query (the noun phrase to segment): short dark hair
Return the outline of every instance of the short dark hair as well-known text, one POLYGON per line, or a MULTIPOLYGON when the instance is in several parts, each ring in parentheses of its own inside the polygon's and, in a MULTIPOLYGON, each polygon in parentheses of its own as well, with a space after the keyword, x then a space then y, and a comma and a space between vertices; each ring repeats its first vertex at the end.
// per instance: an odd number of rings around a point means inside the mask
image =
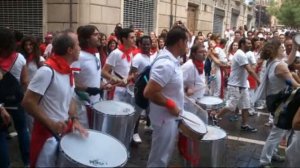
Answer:
POLYGON ((201 48, 205 49, 205 46, 202 44, 196 44, 192 46, 191 49, 190 59, 194 60, 195 58, 194 52, 195 53, 201 48))
POLYGON ((66 55, 68 50, 68 48, 74 48, 75 44, 75 43, 71 36, 70 37, 70 32, 63 32, 59 34, 54 38, 54 39, 52 43, 53 47, 53 49, 52 49, 55 54, 60 55, 66 55))
POLYGON ((123 43, 123 39, 121 38, 126 38, 126 40, 129 36, 129 34, 134 32, 132 29, 128 28, 123 28, 123 29, 119 31, 119 39, 121 42, 122 43, 123 43))
POLYGON ((141 44, 144 39, 149 39, 151 44, 152 42, 152 40, 150 36, 146 35, 144 36, 143 36, 140 38, 140 42, 141 44))
POLYGON ((83 26, 77 29, 78 38, 80 47, 83 48, 83 49, 88 47, 88 39, 91 37, 95 30, 96 30, 100 33, 97 27, 93 25, 86 25, 84 26, 83 26))
POLYGON ((241 49, 243 43, 245 45, 246 44, 246 40, 248 39, 245 38, 241 38, 238 43, 238 48, 241 49))
POLYGON ((178 41, 182 40, 186 40, 188 38, 186 32, 187 34, 187 30, 180 26, 174 26, 168 33, 166 38, 165 45, 165 46, 169 47, 175 45, 178 41))
POLYGON ((0 56, 7 57, 12 54, 16 47, 16 43, 15 36, 13 31, 7 28, 0 28, 0 56))

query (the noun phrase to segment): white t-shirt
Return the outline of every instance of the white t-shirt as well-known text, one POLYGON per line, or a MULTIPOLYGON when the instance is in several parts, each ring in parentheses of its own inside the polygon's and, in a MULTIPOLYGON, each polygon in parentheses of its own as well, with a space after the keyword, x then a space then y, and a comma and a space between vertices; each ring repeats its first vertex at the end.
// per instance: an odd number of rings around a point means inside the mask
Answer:
MULTIPOLYGON (((100 88, 101 74, 101 65, 99 53, 96 53, 95 56, 87 52, 83 51, 81 51, 80 54, 78 61, 74 62, 71 66, 75 68, 80 68, 80 72, 74 74, 76 83, 77 84, 80 86, 89 87, 93 87, 100 88)), ((100 97, 100 95, 98 94, 94 96, 90 96, 90 99, 92 103, 99 101, 100 97)))
MULTIPOLYGON (((32 79, 38 69, 38 66, 34 60, 32 61, 27 64, 29 76, 29 81, 32 79)), ((44 57, 40 56, 40 62, 44 62, 45 61, 44 57)))
POLYGON ((249 51, 246 53, 246 55, 248 59, 249 64, 252 65, 256 65, 257 63, 254 53, 255 52, 249 51))
POLYGON ((137 68, 138 74, 139 74, 143 71, 146 66, 150 65, 153 61, 155 56, 148 56, 144 54, 140 53, 138 53, 132 60, 132 67, 137 68))
POLYGON ((70 82, 70 75, 66 74, 60 74, 54 70, 52 71, 49 67, 43 66, 37 70, 36 74, 31 81, 28 87, 28 89, 43 96, 39 105, 45 114, 52 120, 57 121, 67 120, 69 115, 68 116, 69 106, 74 93, 74 87, 75 86, 71 87, 70 82), (53 81, 51 81, 53 74, 53 81))
POLYGON ((23 68, 26 64, 26 60, 22 54, 20 53, 16 53, 18 54, 17 58, 10 71, 10 72, 18 81, 19 83, 20 81, 21 73, 23 68))
POLYGON ((194 65, 193 61, 191 59, 189 60, 181 66, 181 67, 183 74, 184 87, 193 88, 194 88, 195 91, 191 98, 195 99, 200 98, 202 97, 205 89, 205 73, 200 74, 194 65))
MULTIPOLYGON (((122 59, 123 52, 118 49, 118 48, 116 49, 110 53, 106 61, 106 65, 107 64, 111 66, 112 66, 113 71, 120 75, 121 76, 125 79, 127 78, 130 70, 131 62, 131 61, 128 62, 127 58, 122 59)), ((131 53, 131 57, 132 59, 132 55, 131 53)))
MULTIPOLYGON (((168 56, 168 58, 162 58, 156 61, 153 65, 151 69, 150 76, 150 80, 153 80, 159 84, 162 88, 162 94, 166 97, 172 99, 177 105, 179 109, 184 109, 184 95, 183 80, 183 76, 179 61, 165 48, 159 53, 158 57, 168 56)), ((166 120, 172 119, 176 119, 178 117, 173 116, 166 107, 161 106, 154 103, 150 101, 150 112, 149 116, 153 125, 160 125, 166 120)))
POLYGON ((50 56, 52 52, 53 45, 51 44, 52 43, 48 44, 43 54, 44 57, 45 55, 45 59, 46 58, 50 56))
POLYGON ((248 73, 246 69, 242 66, 249 64, 248 61, 248 59, 246 55, 242 50, 238 49, 236 53, 234 55, 232 60, 231 71, 228 81, 228 85, 242 87, 248 87, 248 82, 247 77, 248 79, 248 73))

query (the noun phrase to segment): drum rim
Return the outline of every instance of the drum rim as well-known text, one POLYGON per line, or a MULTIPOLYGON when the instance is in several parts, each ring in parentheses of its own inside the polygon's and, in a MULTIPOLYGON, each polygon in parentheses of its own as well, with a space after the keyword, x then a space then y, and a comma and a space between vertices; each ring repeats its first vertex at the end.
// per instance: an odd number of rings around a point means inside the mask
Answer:
POLYGON ((206 135, 203 136, 202 141, 210 142, 211 141, 216 141, 223 140, 228 138, 228 133, 222 128, 217 126, 211 125, 207 125, 206 128, 211 127, 216 128, 223 131, 225 134, 226 135, 222 138, 214 140, 205 140, 204 137, 206 135))
MULTIPOLYGON (((120 143, 124 148, 126 152, 126 154, 127 156, 125 160, 122 164, 117 166, 117 167, 121 167, 125 165, 127 162, 129 157, 129 153, 125 145, 119 140, 111 135, 110 135, 107 133, 91 129, 87 129, 87 131, 95 132, 99 133, 104 134, 114 139, 120 143)), ((78 163, 78 165, 86 166, 91 167, 93 166, 85 165, 83 164, 77 161, 76 161, 73 159, 67 154, 62 150, 61 141, 59 143, 59 149, 62 154, 70 161, 72 161, 76 163, 78 163)))
POLYGON ((202 119, 193 113, 188 111, 184 111, 192 114, 193 114, 199 118, 203 123, 205 127, 206 132, 204 133, 200 133, 196 131, 189 126, 185 120, 186 119, 182 119, 182 122, 186 124, 185 125, 189 128, 191 128, 189 129, 193 131, 192 132, 203 135, 207 134, 208 130, 206 125, 202 120, 202 119))
POLYGON ((103 100, 105 101, 100 101, 93 104, 91 107, 93 110, 94 111, 97 113, 103 114, 105 116, 115 116, 119 117, 128 116, 134 115, 136 112, 136 111, 135 107, 128 103, 116 100, 103 100), (94 108, 94 105, 98 103, 107 102, 113 102, 111 101, 123 103, 124 104, 129 105, 133 108, 133 112, 130 114, 122 115, 110 114, 104 113, 94 108))

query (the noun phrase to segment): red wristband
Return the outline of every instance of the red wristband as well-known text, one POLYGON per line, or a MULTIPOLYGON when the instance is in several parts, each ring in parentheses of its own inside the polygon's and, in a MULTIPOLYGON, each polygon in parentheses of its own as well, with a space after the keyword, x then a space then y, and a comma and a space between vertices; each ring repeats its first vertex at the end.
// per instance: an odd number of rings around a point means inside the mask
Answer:
POLYGON ((176 103, 171 99, 168 98, 166 102, 165 107, 169 109, 172 109, 176 107, 176 103))

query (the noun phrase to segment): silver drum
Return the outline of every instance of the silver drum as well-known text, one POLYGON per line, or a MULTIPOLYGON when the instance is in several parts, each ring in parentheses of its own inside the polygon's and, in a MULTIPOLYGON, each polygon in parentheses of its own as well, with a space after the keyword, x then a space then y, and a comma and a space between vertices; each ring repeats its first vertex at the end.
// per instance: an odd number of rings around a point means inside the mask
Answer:
POLYGON ((224 165, 224 160, 226 145, 227 133, 222 129, 218 127, 212 126, 207 126, 207 131, 208 131, 201 140, 196 141, 191 139, 188 139, 187 148, 190 156, 196 156, 200 155, 199 157, 199 161, 198 165, 195 165, 189 161, 185 161, 185 166, 183 167, 223 167, 224 165))
POLYGON ((135 124, 137 118, 135 115, 135 110, 133 106, 127 103, 122 102, 118 101, 111 100, 109 101, 102 101, 97 103, 93 105, 94 113, 94 120, 93 129, 110 134, 122 142, 126 147, 129 151, 129 146, 132 138, 135 124))
POLYGON ((218 110, 224 107, 225 106, 225 102, 221 99, 219 97, 209 96, 206 96, 202 97, 203 98, 197 100, 197 104, 199 104, 203 109, 208 110, 218 110))
POLYGON ((64 136, 63 137, 60 142, 60 150, 57 167, 120 167, 125 166, 128 159, 128 155, 126 147, 118 140, 110 135, 105 134, 94 130, 89 130, 89 136, 86 138, 81 137, 78 133, 70 133, 64 136))

